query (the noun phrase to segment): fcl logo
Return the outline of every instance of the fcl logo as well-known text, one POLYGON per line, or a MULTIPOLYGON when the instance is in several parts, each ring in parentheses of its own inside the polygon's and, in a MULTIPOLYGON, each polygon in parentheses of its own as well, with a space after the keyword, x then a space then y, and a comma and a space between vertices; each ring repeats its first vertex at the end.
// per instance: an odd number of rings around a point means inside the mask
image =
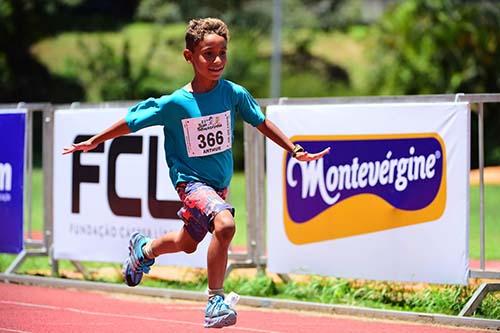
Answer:
POLYGON ((296 244, 304 244, 353 236, 417 224, 436 221, 444 212, 446 201, 446 150, 442 138, 436 133, 416 134, 323 136, 297 136, 292 138, 293 142, 301 145, 308 151, 319 151, 327 147, 332 147, 332 151, 319 160, 310 162, 300 162, 285 153, 283 162, 284 184, 284 222, 286 234, 290 241, 296 244))

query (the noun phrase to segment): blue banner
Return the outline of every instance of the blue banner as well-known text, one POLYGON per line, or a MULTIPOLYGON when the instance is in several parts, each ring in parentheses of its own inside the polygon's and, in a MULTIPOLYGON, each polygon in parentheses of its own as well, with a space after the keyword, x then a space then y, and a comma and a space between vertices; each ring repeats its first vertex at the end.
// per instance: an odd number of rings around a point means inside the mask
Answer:
POLYGON ((0 110, 0 231, 0 252, 15 253, 19 253, 23 247, 24 193, 24 174, 25 152, 25 140, 26 110, 0 110))

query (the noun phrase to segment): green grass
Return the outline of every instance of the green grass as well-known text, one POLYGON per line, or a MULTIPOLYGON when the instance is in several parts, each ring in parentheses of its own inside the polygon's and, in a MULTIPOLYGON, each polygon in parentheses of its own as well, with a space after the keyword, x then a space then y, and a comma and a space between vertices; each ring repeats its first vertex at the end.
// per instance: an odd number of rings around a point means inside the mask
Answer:
MULTIPOLYGON (((150 23, 131 23, 116 31, 96 31, 92 32, 72 31, 65 32, 40 40, 31 47, 30 53, 52 73, 80 83, 86 92, 85 101, 99 102, 103 98, 99 93, 99 85, 94 76, 90 77, 81 66, 89 54, 94 54, 102 48, 102 43, 110 47, 116 57, 115 61, 121 57, 125 41, 129 42, 130 54, 131 74, 137 74, 142 63, 148 56, 150 71, 158 77, 149 83, 162 91, 172 91, 192 79, 192 67, 184 61, 182 54, 184 44, 183 39, 185 26, 181 24, 166 24, 161 26, 150 23), (153 55, 147 56, 152 40, 160 41, 153 55)), ((283 90, 288 97, 313 96, 327 96, 331 94, 330 89, 335 89, 334 95, 366 95, 367 76, 371 75, 371 64, 367 59, 366 55, 373 42, 365 27, 356 27, 351 30, 359 32, 339 32, 317 33, 311 44, 311 54, 341 68, 347 72, 350 84, 346 85, 339 81, 334 88, 325 88, 325 84, 330 84, 332 80, 323 81, 318 79, 317 73, 299 73, 295 70, 283 72, 283 90), (331 50, 343 50, 340 52, 331 52, 331 50), (302 89, 297 89, 296 85, 301 85, 302 89)), ((253 43, 253 48, 257 48, 259 65, 254 68, 249 68, 250 72, 259 72, 272 51, 272 44, 268 38, 260 38, 258 43, 253 43)), ((240 43, 249 36, 234 34, 229 45, 229 54, 237 54, 236 49, 247 43, 240 43)), ((295 45, 284 40, 283 50, 285 54, 293 52, 295 45)), ((304 29, 298 32, 295 28, 293 35, 302 34, 304 39, 310 33, 304 29)), ((268 97, 262 90, 259 97, 268 97)), ((231 60, 228 66, 231 68, 231 60)))
MULTIPOLYGON (((354 280, 341 279, 313 276, 304 281, 294 281, 287 284, 273 281, 269 276, 259 275, 255 279, 239 278, 229 279, 225 284, 225 288, 236 292, 242 295, 249 295, 306 301, 310 301, 329 304, 342 304, 384 309, 457 315, 471 296, 476 286, 425 286, 411 285, 389 282, 362 282, 354 280)), ((491 294, 485 299, 476 313, 477 316, 500 320, 500 298, 498 294, 491 294)))
POLYGON ((175 45, 171 46, 166 42, 170 40, 178 41, 182 44, 185 26, 178 24, 172 24, 160 27, 158 25, 143 23, 134 23, 125 26, 122 30, 110 32, 78 32, 80 31, 65 32, 40 41, 32 46, 31 51, 39 61, 43 63, 52 73, 58 74, 63 76, 76 73, 68 73, 68 62, 72 60, 79 60, 84 56, 79 46, 79 41, 84 43, 89 51, 94 51, 99 47, 99 43, 103 42, 110 45, 118 52, 122 49, 125 40, 130 41, 130 47, 133 51, 131 61, 138 64, 146 55, 150 44, 153 38, 157 38, 163 41, 151 60, 152 66, 155 70, 159 70, 168 74, 179 74, 190 70, 183 59, 182 54, 182 48, 175 45))
MULTIPOLYGON (((32 227, 33 231, 41 232, 43 229, 43 220, 44 216, 43 199, 43 170, 38 168, 33 169, 32 184, 32 203, 31 207, 32 227)), ((27 223, 28 219, 26 219, 24 227, 25 233, 28 232, 28 227, 27 223)))
MULTIPOLYGON (((192 78, 192 67, 183 59, 182 52, 184 45, 183 37, 185 27, 181 24, 158 25, 145 23, 135 23, 124 26, 120 31, 104 32, 85 32, 77 31, 65 32, 39 41, 32 46, 30 51, 52 74, 56 74, 79 83, 85 91, 84 101, 99 102, 104 98, 99 92, 99 79, 89 72, 87 62, 94 57, 98 57, 108 67, 115 66, 122 61, 126 43, 128 44, 131 77, 137 78, 141 70, 142 65, 147 62, 150 73, 147 80, 143 80, 143 84, 151 84, 162 91, 172 91, 183 85, 192 78), (153 44, 157 45, 152 54, 149 53, 153 44), (104 57, 102 53, 105 49, 110 52, 106 52, 104 57)), ((104 72, 102 79, 107 80, 104 72)))
MULTIPOLYGON (((487 260, 500 260, 500 189, 500 185, 486 185, 485 190, 485 252, 487 260)), ((470 257, 474 259, 479 259, 480 255, 480 239, 479 194, 479 186, 471 186, 470 197, 471 204, 470 207, 470 257)))

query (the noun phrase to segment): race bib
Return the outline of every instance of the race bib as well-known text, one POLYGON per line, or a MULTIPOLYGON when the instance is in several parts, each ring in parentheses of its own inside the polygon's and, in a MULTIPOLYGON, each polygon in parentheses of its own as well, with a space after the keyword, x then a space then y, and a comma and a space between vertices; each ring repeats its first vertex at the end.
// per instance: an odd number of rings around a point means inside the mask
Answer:
POLYGON ((182 122, 188 156, 191 157, 200 157, 222 152, 231 148, 232 144, 231 139, 231 124, 230 111, 202 117, 183 119, 182 122))

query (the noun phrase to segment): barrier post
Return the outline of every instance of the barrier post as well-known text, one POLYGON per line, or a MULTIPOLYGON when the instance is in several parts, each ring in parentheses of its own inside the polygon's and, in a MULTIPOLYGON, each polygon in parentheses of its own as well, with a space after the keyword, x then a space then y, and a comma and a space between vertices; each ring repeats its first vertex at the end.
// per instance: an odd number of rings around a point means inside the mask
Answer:
POLYGON ((479 165, 479 175, 480 197, 480 269, 485 271, 485 244, 484 207, 484 143, 484 107, 483 103, 479 103, 478 118, 478 125, 479 165))
POLYGON ((58 276, 59 269, 58 268, 58 261, 54 259, 53 252, 53 182, 54 178, 53 171, 54 127, 54 108, 52 107, 44 111, 43 118, 43 139, 44 145, 43 145, 44 185, 44 208, 45 206, 44 215, 44 238, 48 248, 52 276, 58 276))

